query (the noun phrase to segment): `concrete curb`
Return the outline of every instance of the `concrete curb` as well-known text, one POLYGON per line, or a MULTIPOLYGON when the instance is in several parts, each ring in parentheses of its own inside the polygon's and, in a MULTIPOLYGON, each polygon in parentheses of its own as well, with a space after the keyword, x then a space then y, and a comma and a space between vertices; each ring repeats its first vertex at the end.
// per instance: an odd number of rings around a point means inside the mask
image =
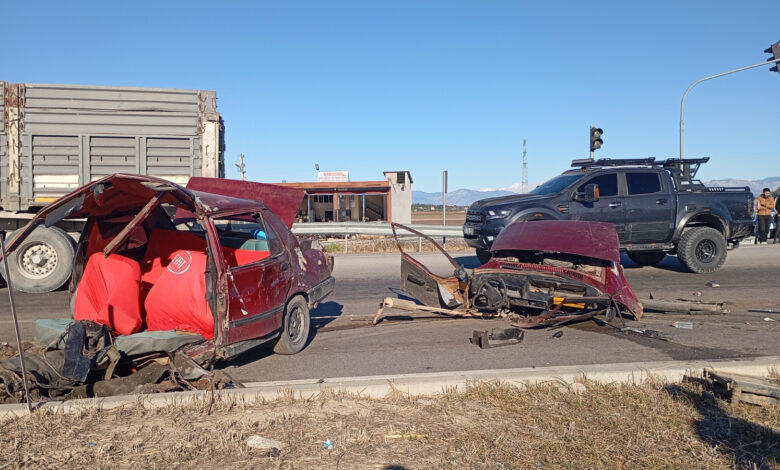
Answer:
MULTIPOLYGON (((583 378, 603 383, 627 383, 638 384, 652 376, 671 383, 680 382, 685 374, 700 375, 705 367, 717 369, 721 371, 766 377, 770 368, 780 369, 780 355, 736 360, 706 360, 649 362, 487 370, 390 375, 247 383, 246 388, 216 391, 214 395, 216 400, 249 403, 259 400, 274 400, 283 396, 293 396, 306 399, 327 391, 346 392, 368 397, 380 398, 395 390, 411 396, 440 394, 446 390, 462 390, 470 383, 477 381, 485 382, 500 381, 523 387, 536 384, 551 383, 570 384, 583 378)), ((193 391, 145 395, 127 395, 103 398, 37 403, 36 409, 65 413, 74 413, 86 410, 108 410, 138 403, 150 409, 164 407, 208 402, 212 396, 211 391, 193 391)), ((0 405, 0 421, 27 415, 26 404, 0 405)))

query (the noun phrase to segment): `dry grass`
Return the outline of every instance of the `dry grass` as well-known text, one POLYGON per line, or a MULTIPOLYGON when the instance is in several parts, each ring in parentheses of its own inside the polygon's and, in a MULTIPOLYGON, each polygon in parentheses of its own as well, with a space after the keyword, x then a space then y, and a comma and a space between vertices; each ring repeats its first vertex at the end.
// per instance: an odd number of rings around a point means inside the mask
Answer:
POLYGON ((551 385, 522 390, 503 384, 476 384, 463 393, 448 392, 430 399, 408 398, 398 391, 381 401, 327 392, 312 400, 297 400, 288 394, 273 402, 243 403, 217 403, 212 409, 205 403, 195 406, 146 410, 138 404, 113 412, 86 411, 77 415, 39 413, 4 423, 0 435, 0 468, 383 468, 486 468, 490 469, 563 468, 780 468, 780 407, 762 408, 742 404, 734 411, 693 384, 671 385, 651 381, 642 385, 603 385, 587 382, 580 394, 551 385), (284 442, 284 447, 276 457, 244 446, 247 437, 256 434, 284 442), (323 442, 329 439, 335 444, 332 450, 324 449, 323 442))

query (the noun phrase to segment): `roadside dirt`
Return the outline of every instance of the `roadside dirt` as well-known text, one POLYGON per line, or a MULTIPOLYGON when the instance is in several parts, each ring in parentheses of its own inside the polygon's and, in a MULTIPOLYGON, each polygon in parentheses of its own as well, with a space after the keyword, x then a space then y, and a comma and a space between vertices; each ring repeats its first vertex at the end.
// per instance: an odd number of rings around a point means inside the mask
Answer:
POLYGON ((0 435, 0 468, 361 468, 401 469, 408 468, 735 468, 780 468, 780 407, 764 408, 742 405, 733 410, 694 384, 672 385, 652 381, 641 385, 602 385, 586 382, 569 387, 553 384, 522 390, 503 384, 477 384, 464 393, 448 393, 432 398, 409 398, 398 392, 380 400, 325 393, 315 399, 297 400, 288 395, 273 402, 204 402, 194 406, 147 410, 138 404, 110 412, 84 411, 73 415, 38 413, 3 423, 0 435), (282 442, 279 451, 252 449, 245 442, 253 434, 282 442))

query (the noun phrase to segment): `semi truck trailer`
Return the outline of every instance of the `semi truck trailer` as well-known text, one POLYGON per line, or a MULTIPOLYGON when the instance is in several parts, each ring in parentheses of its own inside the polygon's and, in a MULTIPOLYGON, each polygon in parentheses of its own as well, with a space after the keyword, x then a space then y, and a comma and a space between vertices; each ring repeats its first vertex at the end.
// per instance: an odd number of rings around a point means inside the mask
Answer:
MULTIPOLYGON (((160 177, 184 185, 193 176, 224 177, 224 124, 218 111, 215 91, 153 88, 15 83, 0 82, 0 230, 15 231, 25 225, 40 208, 86 183, 114 173, 129 173, 160 177)), ((73 234, 82 230, 82 220, 67 220, 51 226, 39 226, 9 258, 9 270, 15 289, 32 293, 49 292, 62 287, 70 277, 75 246, 73 234)))

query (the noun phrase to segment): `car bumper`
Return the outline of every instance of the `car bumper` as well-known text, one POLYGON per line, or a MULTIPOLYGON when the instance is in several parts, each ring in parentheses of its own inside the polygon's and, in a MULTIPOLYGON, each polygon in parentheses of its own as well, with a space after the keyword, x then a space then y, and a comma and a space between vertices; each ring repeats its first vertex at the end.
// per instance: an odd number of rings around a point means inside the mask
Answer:
POLYGON ((320 302, 333 292, 335 285, 335 279, 330 275, 326 280, 315 286, 307 291, 308 302, 310 308, 315 308, 319 302, 320 302))
POLYGON ((464 239, 470 247, 480 250, 488 250, 497 236, 504 227, 500 225, 494 225, 486 224, 482 225, 468 224, 468 223, 463 226, 464 239))

